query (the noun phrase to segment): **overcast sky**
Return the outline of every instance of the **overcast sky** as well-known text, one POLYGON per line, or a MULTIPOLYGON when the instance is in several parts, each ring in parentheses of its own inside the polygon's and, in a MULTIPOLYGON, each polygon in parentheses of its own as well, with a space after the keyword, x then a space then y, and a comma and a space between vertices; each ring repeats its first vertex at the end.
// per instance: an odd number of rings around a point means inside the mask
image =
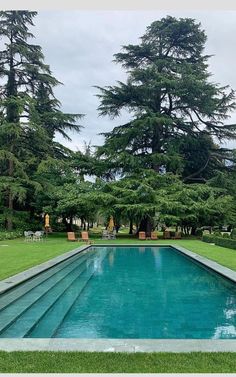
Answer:
MULTIPOLYGON (((62 104, 63 111, 74 113, 83 113, 87 115, 80 122, 84 127, 80 134, 71 134, 73 141, 69 143, 60 139, 64 144, 75 150, 83 148, 83 141, 91 141, 92 145, 101 144, 103 140, 102 136, 98 136, 99 133, 111 130, 115 126, 121 124, 128 119, 128 114, 123 114, 121 118, 112 120, 107 117, 98 117, 97 109, 99 102, 95 95, 98 91, 93 86, 113 85, 118 80, 125 80, 126 76, 124 70, 113 62, 113 54, 119 52, 122 45, 138 43, 139 37, 143 35, 147 26, 152 22, 168 15, 179 17, 190 17, 200 21, 207 35, 206 54, 214 55, 210 60, 209 70, 213 73, 212 81, 225 85, 229 85, 236 90, 236 50, 235 46, 236 26, 236 12, 225 12, 213 11, 209 12, 199 11, 194 12, 134 11, 74 11, 40 11, 35 19, 35 25, 33 32, 36 38, 35 43, 41 44, 45 57, 45 62, 49 64, 55 77, 64 84, 55 90, 56 95, 62 104)), ((232 116, 231 122, 236 122, 236 112, 232 116)), ((236 142, 230 145, 236 147, 236 142)))

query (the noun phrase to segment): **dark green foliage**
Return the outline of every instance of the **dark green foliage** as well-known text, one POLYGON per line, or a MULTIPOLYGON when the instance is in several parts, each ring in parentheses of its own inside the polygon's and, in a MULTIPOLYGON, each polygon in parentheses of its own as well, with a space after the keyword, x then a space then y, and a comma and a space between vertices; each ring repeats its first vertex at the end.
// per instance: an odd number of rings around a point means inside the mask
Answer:
POLYGON ((232 229, 230 236, 232 239, 236 239, 236 228, 232 229))
POLYGON ((232 249, 236 249, 236 240, 232 239, 222 238, 218 238, 217 236, 215 243, 216 245, 232 249))
POLYGON ((236 249, 236 240, 234 239, 227 238, 220 236, 222 237, 220 237, 213 235, 203 235, 202 240, 205 242, 210 243, 214 243, 215 245, 223 247, 232 249, 236 249))
POLYGON ((22 231, 16 231, 6 232, 8 231, 1 232, 0 230, 0 241, 16 239, 17 238, 22 237, 23 233, 22 231))
POLYGON ((196 229, 195 233, 196 237, 197 237, 201 238, 203 235, 203 230, 199 228, 197 229, 196 229))
POLYGON ((230 138, 235 138, 235 125, 229 126, 224 125, 224 121, 228 118, 230 111, 235 110, 234 92, 227 87, 221 87, 210 81, 210 75, 207 62, 209 57, 203 54, 206 37, 205 33, 195 21, 188 18, 179 20, 169 16, 158 21, 153 22, 142 37, 140 44, 123 46, 122 52, 115 55, 115 62, 120 63, 126 69, 128 76, 126 83, 120 82, 115 86, 100 88, 100 101, 99 111, 101 115, 108 115, 112 117, 117 117, 123 109, 129 110, 132 118, 129 123, 116 127, 110 132, 105 134, 105 145, 98 149, 98 154, 110 161, 111 168, 120 173, 124 174, 135 171, 139 172, 144 168, 150 168, 160 173, 168 171, 180 174, 188 181, 202 181, 212 175, 215 168, 223 167, 224 159, 232 157, 231 153, 214 145, 212 136, 221 139, 225 137, 230 138))
MULTIPOLYGON (((65 114, 60 111, 60 104, 53 94, 53 88, 60 83, 52 76, 49 66, 44 63, 44 57, 40 46, 30 43, 33 36, 29 29, 33 26, 33 19, 37 13, 28 11, 0 11, 0 34, 2 41, 0 54, 1 76, 0 111, 0 215, 2 222, 2 226, 9 230, 15 227, 26 226, 17 220, 18 213, 27 211, 31 222, 35 215, 35 199, 43 187, 37 180, 35 174, 41 161, 50 157, 55 158, 68 156, 69 150, 53 140, 56 132, 68 137, 66 131, 74 129, 78 132, 80 128, 75 121, 82 116, 74 114, 65 114)), ((43 210, 41 206, 39 213, 43 210)))
POLYGON ((211 243, 215 243, 215 238, 217 238, 213 235, 207 234, 203 234, 202 239, 203 242, 211 243))

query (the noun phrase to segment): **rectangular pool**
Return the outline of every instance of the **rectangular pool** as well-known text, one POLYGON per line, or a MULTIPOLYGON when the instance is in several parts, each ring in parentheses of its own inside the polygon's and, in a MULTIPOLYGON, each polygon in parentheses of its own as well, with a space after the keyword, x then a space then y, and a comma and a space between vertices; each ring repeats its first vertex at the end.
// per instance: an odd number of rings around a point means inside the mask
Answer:
POLYGON ((236 339, 236 284, 203 266, 171 247, 128 247, 92 247, 60 263, 1 295, 0 296, 0 338, 80 338, 149 339, 236 339))

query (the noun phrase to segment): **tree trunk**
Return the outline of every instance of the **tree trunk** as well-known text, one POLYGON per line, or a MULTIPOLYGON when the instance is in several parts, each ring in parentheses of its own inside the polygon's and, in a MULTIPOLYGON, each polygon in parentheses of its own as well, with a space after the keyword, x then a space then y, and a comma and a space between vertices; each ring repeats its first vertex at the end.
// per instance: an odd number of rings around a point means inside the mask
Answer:
MULTIPOLYGON (((9 188, 8 191, 8 208, 7 223, 7 230, 10 231, 12 230, 13 226, 12 222, 13 210, 13 196, 11 190, 11 188, 9 188)), ((11 178, 13 174, 13 161, 11 160, 9 160, 9 173, 8 173, 11 178)))
POLYGON ((133 221, 131 218, 130 221, 129 234, 132 235, 133 233, 133 221))
POLYGON ((139 226, 139 230, 137 231, 143 231, 147 234, 145 235, 149 237, 151 236, 152 226, 152 222, 150 218, 151 217, 144 217, 141 221, 139 226))
POLYGON ((191 229, 191 235, 196 235, 196 231, 197 227, 195 226, 194 225, 191 229))
POLYGON ((62 222, 65 226, 66 231, 69 232, 71 230, 70 225, 67 221, 67 220, 64 216, 62 219, 62 222))

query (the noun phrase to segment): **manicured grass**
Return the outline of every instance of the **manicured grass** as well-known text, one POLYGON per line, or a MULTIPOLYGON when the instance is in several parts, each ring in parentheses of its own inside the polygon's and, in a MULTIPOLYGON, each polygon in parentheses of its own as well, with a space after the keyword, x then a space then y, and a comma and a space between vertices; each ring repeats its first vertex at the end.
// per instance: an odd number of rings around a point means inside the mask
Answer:
MULTIPOLYGON (((60 234, 56 235, 49 235, 46 242, 26 242, 22 239, 3 241, 0 242, 0 280, 13 275, 31 267, 34 266, 82 245, 82 242, 68 242, 66 238, 66 234, 60 234)), ((230 249, 208 244, 196 239, 166 240, 159 239, 158 241, 140 241, 136 238, 125 235, 121 235, 115 240, 103 240, 100 238, 94 238, 94 244, 135 244, 174 244, 182 246, 192 251, 215 261, 233 270, 236 270, 236 250, 230 249)))
POLYGON ((68 242, 65 235, 62 237, 56 237, 49 235, 46 241, 40 242, 25 242, 24 239, 8 240, 0 242, 0 280, 18 273, 38 264, 42 263, 68 251, 80 246, 83 243, 73 242, 68 242))
POLYGON ((234 353, 189 353, 185 354, 175 353, 138 353, 134 354, 116 353, 110 353, 56 352, 12 352, 10 353, 0 352, 0 372, 4 373, 96 373, 190 373, 231 373, 236 372, 236 362, 234 353))

